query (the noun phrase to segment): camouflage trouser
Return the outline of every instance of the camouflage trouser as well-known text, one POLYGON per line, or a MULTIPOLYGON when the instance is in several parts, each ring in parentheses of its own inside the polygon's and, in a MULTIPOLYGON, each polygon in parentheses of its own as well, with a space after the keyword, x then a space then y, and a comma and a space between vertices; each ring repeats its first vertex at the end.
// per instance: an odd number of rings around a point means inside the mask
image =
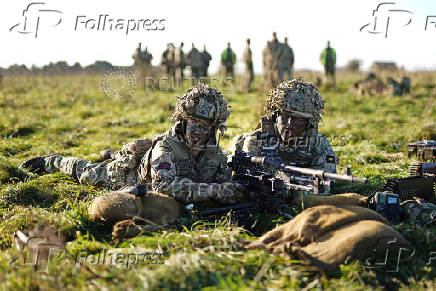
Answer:
POLYGON ((183 81, 184 76, 183 71, 183 67, 178 65, 177 65, 175 69, 175 85, 180 88, 183 81))
POLYGON ((191 77, 193 78, 197 78, 201 77, 201 74, 202 68, 198 66, 191 66, 191 77))
POLYGON ((45 172, 52 173, 59 171, 75 178, 82 184, 87 184, 99 186, 111 189, 118 189, 127 186, 133 186, 137 184, 138 178, 136 168, 136 158, 132 155, 119 157, 116 159, 110 159, 100 163, 93 163, 78 158, 70 157, 65 157, 58 155, 45 157, 45 172))
POLYGON ((254 67, 250 66, 249 67, 245 69, 242 78, 243 79, 242 83, 243 85, 242 90, 245 92, 249 92, 251 87, 251 84, 254 78, 254 73, 253 68, 254 67))
POLYGON ((203 66, 202 69, 202 77, 208 77, 208 67, 210 66, 203 66))
POLYGON ((265 85, 265 90, 270 90, 268 89, 275 88, 279 83, 279 74, 278 70, 267 70, 265 73, 265 82, 264 87, 265 85))
POLYGON ((232 83, 234 80, 233 81, 234 77, 234 67, 232 66, 224 66, 225 72, 224 70, 225 74, 225 77, 229 77, 229 75, 232 79, 232 83))
POLYGON ((292 72, 290 68, 288 67, 279 67, 279 76, 280 82, 283 82, 285 80, 290 80, 291 78, 292 72))
POLYGON ((151 66, 143 65, 141 66, 136 66, 134 72, 136 77, 136 81, 139 86, 143 89, 146 89, 147 83, 147 78, 150 78, 152 75, 152 71, 151 66))
POLYGON ((332 84, 334 87, 336 83, 335 72, 335 67, 331 67, 325 66, 325 77, 326 83, 332 83, 332 84))

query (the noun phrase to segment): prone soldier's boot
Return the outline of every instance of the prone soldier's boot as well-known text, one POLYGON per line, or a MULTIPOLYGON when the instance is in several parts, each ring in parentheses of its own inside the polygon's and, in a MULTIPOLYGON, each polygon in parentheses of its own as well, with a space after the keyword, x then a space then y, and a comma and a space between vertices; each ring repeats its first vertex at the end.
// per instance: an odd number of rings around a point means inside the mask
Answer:
POLYGON ((19 168, 28 170, 31 172, 38 174, 42 174, 46 171, 45 168, 45 162, 44 158, 46 157, 38 157, 27 160, 20 164, 19 168))

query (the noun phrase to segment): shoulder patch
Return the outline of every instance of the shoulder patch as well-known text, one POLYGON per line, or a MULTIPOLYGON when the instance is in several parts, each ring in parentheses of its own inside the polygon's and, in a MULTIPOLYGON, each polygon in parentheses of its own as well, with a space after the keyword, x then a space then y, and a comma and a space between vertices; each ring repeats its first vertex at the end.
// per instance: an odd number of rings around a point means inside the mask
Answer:
POLYGON ((158 170, 162 169, 167 170, 169 170, 171 168, 171 164, 167 162, 160 162, 158 166, 158 170))

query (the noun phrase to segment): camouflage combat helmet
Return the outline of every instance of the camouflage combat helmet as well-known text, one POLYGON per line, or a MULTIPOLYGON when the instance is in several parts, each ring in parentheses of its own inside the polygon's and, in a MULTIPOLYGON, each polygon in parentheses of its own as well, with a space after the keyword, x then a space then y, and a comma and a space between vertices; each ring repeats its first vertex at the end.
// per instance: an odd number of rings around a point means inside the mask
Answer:
POLYGON ((178 99, 175 110, 171 118, 176 121, 181 120, 192 119, 198 121, 205 122, 216 127, 221 131, 225 130, 225 124, 230 114, 230 113, 227 107, 227 103, 220 92, 216 89, 210 88, 206 85, 201 83, 187 90, 187 92, 181 97, 177 97, 178 99))
POLYGON ((275 113, 282 112, 286 112, 298 117, 308 118, 310 126, 316 126, 322 118, 323 110, 325 102, 319 93, 318 89, 312 84, 300 79, 292 79, 281 83, 276 88, 269 90, 267 103, 265 107, 265 113, 270 119, 275 113))

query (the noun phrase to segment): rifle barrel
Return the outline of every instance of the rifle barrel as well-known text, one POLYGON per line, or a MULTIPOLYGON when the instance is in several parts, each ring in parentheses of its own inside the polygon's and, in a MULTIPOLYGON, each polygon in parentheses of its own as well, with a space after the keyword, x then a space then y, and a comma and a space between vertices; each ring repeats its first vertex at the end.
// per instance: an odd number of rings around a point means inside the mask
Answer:
POLYGON ((328 178, 338 180, 353 182, 361 183, 365 184, 368 180, 365 178, 356 177, 351 175, 344 175, 333 173, 327 172, 323 170, 317 169, 303 168, 285 165, 286 164, 282 164, 281 167, 284 171, 290 171, 288 172, 298 173, 306 175, 311 175, 316 176, 320 178, 328 178))
POLYGON ((351 175, 343 175, 327 172, 323 170, 317 169, 299 167, 293 166, 283 163, 279 163, 275 160, 267 157, 251 157, 251 161, 255 163, 264 164, 269 164, 285 171, 286 172, 297 173, 299 174, 315 176, 323 179, 327 178, 352 182, 362 183, 364 184, 369 181, 365 178, 356 177, 351 175))

